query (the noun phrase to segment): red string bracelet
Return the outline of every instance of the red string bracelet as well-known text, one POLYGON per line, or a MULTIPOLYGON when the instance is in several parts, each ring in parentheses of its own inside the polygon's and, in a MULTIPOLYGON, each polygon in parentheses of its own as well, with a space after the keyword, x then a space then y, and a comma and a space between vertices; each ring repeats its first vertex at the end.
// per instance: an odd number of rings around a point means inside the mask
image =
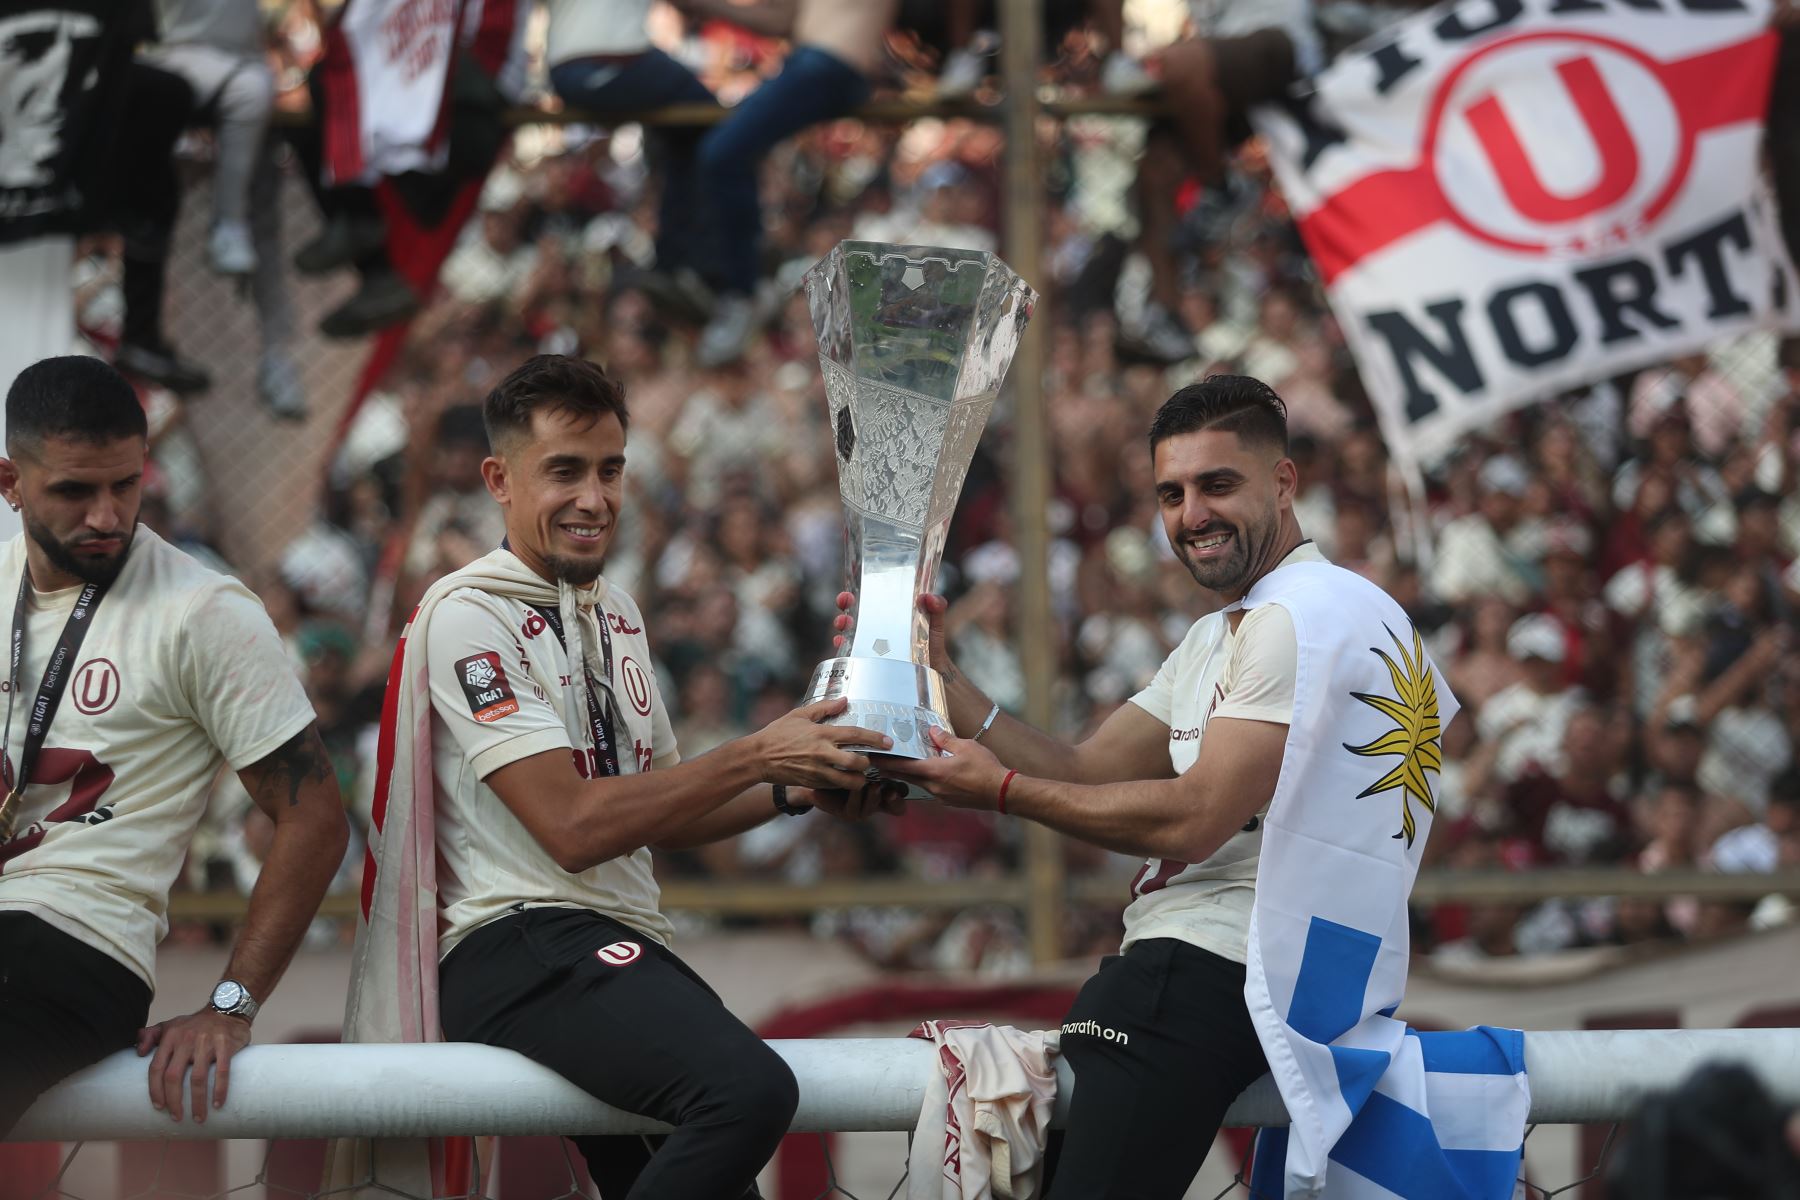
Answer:
POLYGON ((1006 815, 1005 800, 1006 794, 1011 782, 1019 773, 1015 770, 1008 770, 1002 781, 997 796, 996 809, 1001 815, 1006 815))

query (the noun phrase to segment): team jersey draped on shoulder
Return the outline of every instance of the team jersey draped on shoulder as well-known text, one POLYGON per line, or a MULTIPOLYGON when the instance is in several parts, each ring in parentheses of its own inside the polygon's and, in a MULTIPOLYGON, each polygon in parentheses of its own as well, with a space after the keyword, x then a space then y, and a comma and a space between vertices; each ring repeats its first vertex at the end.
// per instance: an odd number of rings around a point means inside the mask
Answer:
MULTIPOLYGON (((451 591, 438 605, 425 634, 432 718, 441 927, 439 954, 446 954, 472 930, 521 907, 549 905, 597 910, 666 945, 673 930, 662 912, 647 847, 573 875, 561 869, 484 781, 505 765, 549 751, 571 754, 575 774, 584 780, 605 772, 603 754, 573 711, 573 689, 584 684, 556 623, 556 611, 472 586, 451 591)), ((606 678, 593 680, 593 694, 612 718, 612 747, 621 775, 674 766, 679 760, 672 725, 656 682, 641 614, 631 596, 601 579, 577 610, 587 645, 611 649, 606 678)))
MULTIPOLYGON (((121 962, 154 988, 154 947, 168 929, 167 901, 222 761, 239 771, 263 759, 314 721, 314 713, 282 642, 260 601, 241 582, 209 570, 141 525, 120 575, 96 608, 23 799, 15 836, 0 845, 0 910, 29 913, 121 962)), ((82 588, 31 594, 23 657, 6 745, 5 774, 12 779, 29 711, 49 658, 82 588)), ((16 588, 27 559, 22 534, 0 549, 0 587, 16 588)))
MULTIPOLYGON (((1215 716, 1289 724, 1294 706, 1297 645, 1292 618, 1280 605, 1267 605, 1245 612, 1235 633, 1229 625, 1230 608, 1202 617, 1165 661, 1149 685, 1130 701, 1168 727, 1170 756, 1175 775, 1183 774, 1196 763, 1209 721, 1215 716)), ((1125 949, 1138 940, 1171 936, 1241 964, 1246 961, 1250 913, 1254 900, 1265 808, 1204 862, 1195 864, 1159 859, 1148 860, 1132 882, 1133 901, 1125 911, 1125 949)), ((1313 544, 1306 541, 1289 553, 1275 569, 1298 563, 1326 561, 1313 544)))

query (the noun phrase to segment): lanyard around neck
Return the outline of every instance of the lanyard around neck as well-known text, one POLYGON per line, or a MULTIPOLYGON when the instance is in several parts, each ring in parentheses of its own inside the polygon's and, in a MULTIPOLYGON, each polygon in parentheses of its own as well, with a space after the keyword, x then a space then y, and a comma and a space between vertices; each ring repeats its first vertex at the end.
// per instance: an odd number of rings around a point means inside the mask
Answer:
MULTIPOLYGON (((83 587, 55 645, 31 708, 17 767, 6 781, 9 791, 0 806, 0 839, 9 839, 13 833, 24 791, 29 783, 48 730, 65 692, 72 664, 92 624, 94 614, 106 592, 106 586, 90 582, 83 587)), ((6 723, 3 732, 4 740, 9 741, 12 716, 20 688, 26 629, 29 620, 30 566, 23 570, 13 616, 6 723)))

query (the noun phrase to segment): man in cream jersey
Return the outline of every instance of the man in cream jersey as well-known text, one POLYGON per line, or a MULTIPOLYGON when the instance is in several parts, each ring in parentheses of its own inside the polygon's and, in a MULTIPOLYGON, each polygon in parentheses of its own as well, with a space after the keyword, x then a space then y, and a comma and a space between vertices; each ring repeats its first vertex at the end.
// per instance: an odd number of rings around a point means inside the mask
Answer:
POLYGON ((217 575, 137 524, 147 452, 145 415, 129 383, 97 358, 63 357, 41 360, 17 376, 6 397, 6 458, 0 460, 0 491, 26 528, 0 551, 0 586, 14 589, 5 709, 5 800, 0 803, 0 1024, 8 1039, 0 1064, 0 1134, 12 1127, 39 1094, 69 1073, 135 1042, 140 1055, 156 1050, 149 1071, 149 1098, 178 1121, 183 1112, 182 1074, 192 1067, 190 1111, 197 1122, 226 1099, 231 1056, 249 1040, 251 1020, 284 971, 343 857, 348 834, 342 801, 308 701, 263 605, 237 581, 217 575), (274 822, 273 838, 225 977, 198 1011, 144 1028, 154 984, 154 948, 168 928, 167 901, 222 760, 236 770, 253 800, 274 822))
MULTIPOLYGON (((873 731, 821 725, 843 702, 810 706, 689 762, 680 760, 636 603, 600 575, 624 502, 627 411, 622 390, 598 365, 549 354, 525 361, 485 399, 490 448, 483 479, 505 513, 506 545, 438 583, 419 605, 397 655, 384 716, 380 761, 393 769, 377 786, 376 843, 346 1025, 346 1040, 465 1040, 505 1046, 545 1064, 610 1104, 673 1124, 667 1139, 587 1137, 576 1140, 603 1195, 643 1200, 754 1196, 754 1179, 787 1129, 798 1099, 792 1073, 669 948, 672 929, 659 909, 650 848, 683 848, 731 836, 777 816, 874 803, 865 757, 844 746, 889 744, 873 731), (429 944, 442 962, 415 955, 429 944)), ((428 1166, 434 1179, 460 1180, 468 1163, 437 1147, 428 1166)), ((354 1160, 334 1156, 332 1180, 355 1179, 354 1160)))
MULTIPOLYGON (((1316 903, 1285 877, 1271 885, 1268 835, 1296 808, 1272 811, 1281 781, 1285 795, 1360 723, 1343 714, 1388 685, 1389 636, 1406 641, 1410 673, 1436 680, 1398 605, 1358 576, 1327 564, 1303 536, 1291 507, 1298 479, 1287 449, 1285 407, 1268 385, 1246 377, 1214 376, 1178 391, 1156 414, 1150 430, 1158 503, 1169 542, 1197 582, 1225 606, 1196 622, 1147 687, 1079 745, 1064 744, 996 711, 943 653, 940 597, 920 597, 931 623, 933 664, 945 674, 955 728, 982 730, 977 739, 941 738, 946 757, 888 768, 953 805, 1014 813, 1091 843, 1148 859, 1133 880, 1122 947, 1083 988, 1062 1027, 1062 1046, 1078 1081, 1066 1137, 1049 1194, 1054 1198, 1180 1197, 1194 1178, 1233 1099, 1276 1060, 1254 1000, 1262 986, 1257 953, 1271 928, 1294 940, 1259 904, 1298 912, 1316 903), (1320 651, 1317 631, 1335 623, 1348 630, 1346 646, 1320 651), (1302 639, 1295 614, 1323 613, 1302 639)), ((1403 977, 1405 897, 1431 798, 1421 812, 1410 795, 1400 823, 1385 799, 1367 800, 1356 792, 1386 768, 1378 767, 1346 792, 1338 779, 1311 790, 1374 837, 1377 853, 1396 859, 1389 873, 1369 866, 1366 883, 1379 911, 1355 919, 1384 936, 1397 912, 1403 977)), ((1431 689, 1429 718, 1419 716, 1408 787, 1436 768, 1439 726, 1456 710, 1447 689, 1431 689)), ((1315 855, 1318 877, 1335 881, 1336 863, 1315 855)))

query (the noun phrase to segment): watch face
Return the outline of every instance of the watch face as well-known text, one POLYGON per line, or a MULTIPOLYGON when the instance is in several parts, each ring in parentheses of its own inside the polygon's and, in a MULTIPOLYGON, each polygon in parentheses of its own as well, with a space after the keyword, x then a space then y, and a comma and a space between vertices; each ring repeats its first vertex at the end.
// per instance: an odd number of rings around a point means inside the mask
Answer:
POLYGON ((244 990, 241 985, 233 981, 223 981, 216 986, 212 994, 211 1003, 216 1008, 228 1011, 239 1005, 244 997, 244 990))

